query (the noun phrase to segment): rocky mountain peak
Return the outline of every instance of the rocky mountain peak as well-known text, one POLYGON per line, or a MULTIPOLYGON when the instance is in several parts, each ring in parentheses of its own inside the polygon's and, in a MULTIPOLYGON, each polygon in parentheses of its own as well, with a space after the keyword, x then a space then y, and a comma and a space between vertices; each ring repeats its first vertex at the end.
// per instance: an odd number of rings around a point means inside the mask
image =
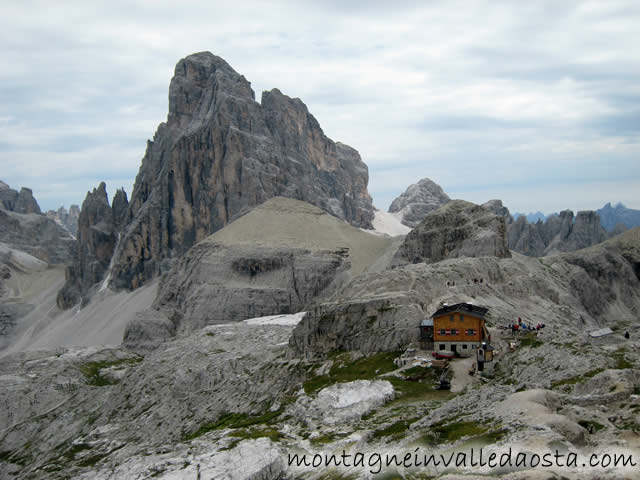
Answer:
POLYGON ((19 192, 11 188, 7 183, 0 181, 0 208, 22 214, 29 214, 33 213, 38 214, 42 213, 38 204, 30 188, 22 187, 19 192))
POLYGON ((129 204, 126 192, 125 192, 124 188, 119 188, 113 198, 112 205, 112 214, 115 228, 119 230, 126 224, 129 204))
POLYGON ((440 186, 428 178, 423 178, 418 182, 409 186, 406 191, 394 200, 391 204, 388 211, 399 216, 403 224, 413 228, 421 222, 429 212, 433 211, 451 200, 440 186))
MULTIPOLYGON (((288 97, 276 89, 263 93, 262 104, 257 103, 249 82, 222 59, 207 51, 186 57, 178 62, 169 90, 169 110, 167 122, 159 125, 153 140, 149 141, 127 210, 120 246, 113 263, 112 287, 134 289, 160 272, 197 242, 222 228, 238 215, 275 196, 282 196, 308 202, 357 227, 372 228, 374 210, 367 190, 368 169, 355 149, 329 139, 301 100, 288 97)), ((114 219, 123 218, 114 210, 114 219)))
POLYGON ((58 292, 57 303, 60 308, 67 309, 80 302, 84 302, 88 299, 87 295, 92 287, 104 278, 110 264, 116 242, 116 235, 113 212, 108 200, 105 182, 101 182, 98 187, 87 193, 81 209, 78 221, 77 242, 77 253, 72 266, 67 267, 65 274, 65 286, 58 292))
POLYGON ((508 207, 504 206, 502 200, 498 199, 492 199, 482 204, 482 206, 497 215, 505 217, 507 225, 513 223, 513 218, 510 213, 508 207))
POLYGON ((186 57, 177 63, 169 89, 169 102, 168 125, 179 129, 187 128, 192 121, 199 125, 214 112, 214 107, 219 95, 231 95, 240 99, 255 100, 255 95, 248 81, 234 70, 225 60, 208 52, 201 52, 186 57))

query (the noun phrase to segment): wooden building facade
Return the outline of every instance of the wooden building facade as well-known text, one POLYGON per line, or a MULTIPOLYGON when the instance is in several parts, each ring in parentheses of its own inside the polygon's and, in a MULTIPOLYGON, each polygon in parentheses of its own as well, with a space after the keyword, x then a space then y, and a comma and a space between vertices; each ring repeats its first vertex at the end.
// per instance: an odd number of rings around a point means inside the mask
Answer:
POLYGON ((476 350, 483 341, 487 341, 489 337, 485 324, 485 316, 488 311, 487 308, 467 303, 460 303, 451 305, 445 304, 432 315, 433 323, 433 342, 435 351, 449 350, 463 356, 474 355, 476 350))

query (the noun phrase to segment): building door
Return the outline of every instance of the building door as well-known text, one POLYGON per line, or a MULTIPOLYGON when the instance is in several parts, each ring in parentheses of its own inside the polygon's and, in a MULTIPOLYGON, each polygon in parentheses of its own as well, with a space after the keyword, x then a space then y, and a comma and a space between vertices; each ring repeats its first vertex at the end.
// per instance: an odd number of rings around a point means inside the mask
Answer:
POLYGON ((455 353, 457 351, 456 349, 457 345, 456 344, 452 344, 451 347, 451 351, 455 353))

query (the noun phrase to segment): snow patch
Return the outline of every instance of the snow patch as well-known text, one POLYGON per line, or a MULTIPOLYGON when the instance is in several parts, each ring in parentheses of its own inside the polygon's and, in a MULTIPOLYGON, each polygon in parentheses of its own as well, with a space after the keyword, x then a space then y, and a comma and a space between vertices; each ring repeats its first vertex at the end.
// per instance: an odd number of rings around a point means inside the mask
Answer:
MULTIPOLYGON (((411 231, 411 228, 402 224, 400 218, 392 213, 384 212, 380 210, 376 210, 372 224, 374 228, 373 232, 379 234, 383 234, 392 236, 405 235, 411 231)), ((370 230, 364 230, 370 233, 370 230)))
POLYGON ((281 315, 260 317, 244 320, 244 323, 251 325, 267 325, 290 326, 294 326, 298 324, 306 314, 306 312, 299 312, 295 314, 281 315))

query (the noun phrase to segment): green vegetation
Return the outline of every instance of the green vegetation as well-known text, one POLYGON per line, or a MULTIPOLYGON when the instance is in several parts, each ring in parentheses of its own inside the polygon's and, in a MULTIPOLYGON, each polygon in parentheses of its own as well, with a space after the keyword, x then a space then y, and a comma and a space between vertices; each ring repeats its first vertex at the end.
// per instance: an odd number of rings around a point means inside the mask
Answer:
POLYGON ((589 431, 589 433, 594 433, 599 431, 605 428, 603 425, 597 422, 593 421, 581 420, 582 421, 578 421, 578 424, 589 431))
MULTIPOLYGON (((400 378, 392 376, 385 377, 394 387, 396 394, 396 401, 435 399, 447 400, 455 395, 447 390, 436 390, 435 386, 439 381, 441 370, 436 368, 426 368, 418 366, 406 370, 400 373, 406 378, 400 378)), ((448 372, 448 379, 451 380, 453 373, 450 369, 448 372)))
POLYGON ((198 430, 184 436, 184 440, 191 440, 212 431, 226 429, 235 429, 244 428, 260 424, 272 424, 277 417, 282 413, 283 408, 273 412, 269 411, 260 415, 249 415, 245 413, 230 413, 222 414, 217 421, 201 425, 198 430))
POLYGON ((318 445, 327 444, 332 442, 338 439, 346 436, 346 434, 342 434, 330 432, 326 434, 315 437, 310 440, 311 445, 318 445))
POLYGON ((446 443, 452 443, 464 437, 472 437, 470 441, 494 443, 505 436, 506 432, 504 429, 492 430, 485 425, 472 421, 462 421, 446 423, 448 420, 433 425, 431 430, 422 436, 422 440, 431 446, 446 443))
POLYGON ((62 454, 68 460, 74 460, 77 454, 83 451, 88 450, 92 448, 89 444, 82 443, 78 443, 73 445, 67 450, 62 454))
POLYGON ((614 369, 630 369, 634 368, 634 364, 626 359, 625 356, 626 349, 623 347, 611 354, 611 355, 615 362, 614 369))
POLYGON ((422 417, 417 417, 415 418, 411 418, 398 421, 384 428, 373 431, 372 438, 374 440, 384 437, 391 437, 391 440, 397 440, 403 438, 408 430, 410 425, 422 417))
POLYGON ((96 454, 83 459, 77 463, 81 467, 92 467, 96 465, 99 461, 108 456, 108 454, 96 454))
POLYGON ((284 437, 278 430, 271 428, 260 428, 258 429, 247 429, 237 430, 229 434, 229 437, 233 437, 237 439, 233 441, 223 450, 229 450, 233 448, 242 441, 247 439, 268 438, 274 442, 278 442, 284 437))
POLYGON ((537 348, 543 345, 545 343, 544 342, 538 339, 536 334, 533 333, 529 333, 520 340, 520 345, 523 347, 537 348))
POLYGON ((139 357, 135 357, 123 359, 88 362, 79 366, 79 369, 86 378, 88 385, 101 386, 113 385, 118 382, 99 374, 101 369, 122 366, 129 366, 134 365, 142 361, 143 357, 139 357))
POLYGON ((334 469, 323 474, 318 480, 355 480, 358 476, 355 474, 347 475, 340 472, 334 469))
POLYGON ((316 376, 309 379, 304 383, 304 389, 307 394, 313 393, 332 384, 364 379, 362 380, 372 379, 381 374, 389 372, 397 369, 392 360, 399 354, 392 352, 379 353, 350 362, 349 354, 340 353, 336 354, 334 364, 327 375, 316 376))
POLYGON ((571 377, 566 379, 553 381, 551 385, 553 389, 564 385, 572 385, 585 382, 587 379, 591 378, 605 370, 604 368, 599 368, 590 371, 580 376, 571 377))

